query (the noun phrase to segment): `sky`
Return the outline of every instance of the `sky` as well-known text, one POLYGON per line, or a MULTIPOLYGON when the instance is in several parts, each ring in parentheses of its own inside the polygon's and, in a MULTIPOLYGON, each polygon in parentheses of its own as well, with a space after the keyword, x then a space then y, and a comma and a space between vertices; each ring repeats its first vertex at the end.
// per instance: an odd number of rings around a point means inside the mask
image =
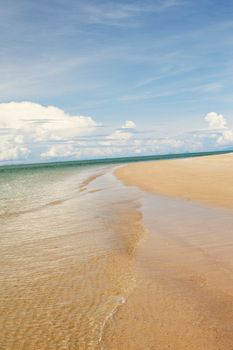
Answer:
POLYGON ((233 148, 233 2, 229 0, 141 0, 135 1, 85 0, 0 0, 0 164, 82 159, 220 150, 233 148))

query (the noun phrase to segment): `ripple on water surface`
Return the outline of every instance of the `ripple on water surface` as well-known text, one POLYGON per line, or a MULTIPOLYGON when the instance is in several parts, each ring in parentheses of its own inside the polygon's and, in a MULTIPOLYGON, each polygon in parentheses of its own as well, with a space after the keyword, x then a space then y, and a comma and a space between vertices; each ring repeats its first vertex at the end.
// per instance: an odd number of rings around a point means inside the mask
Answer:
POLYGON ((1 191, 0 213, 1 229, 1 262, 0 291, 1 323, 0 345, 3 350, 35 349, 42 350, 57 349, 94 349, 99 344, 107 320, 125 300, 134 287, 135 281, 134 268, 132 262, 135 246, 142 235, 137 200, 137 191, 127 190, 103 167, 92 167, 80 170, 76 169, 58 169, 36 170, 29 172, 12 173, 0 181, 1 191))

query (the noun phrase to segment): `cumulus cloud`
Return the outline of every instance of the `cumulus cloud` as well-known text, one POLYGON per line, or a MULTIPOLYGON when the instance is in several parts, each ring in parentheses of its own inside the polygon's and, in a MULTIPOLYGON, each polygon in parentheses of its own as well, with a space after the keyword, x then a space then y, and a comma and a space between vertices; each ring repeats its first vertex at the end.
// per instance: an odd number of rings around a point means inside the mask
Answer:
POLYGON ((73 115, 73 117, 61 109, 54 106, 45 106, 30 102, 12 102, 8 103, 0 103, 0 128, 4 133, 5 136, 1 138, 0 144, 1 148, 1 160, 14 160, 18 158, 27 158, 30 152, 30 145, 38 145, 56 141, 73 140, 74 138, 91 134, 96 129, 97 123, 90 117, 73 115))
POLYGON ((65 144, 58 144, 52 146, 46 151, 41 153, 41 158, 49 159, 52 158, 65 158, 73 156, 75 156, 75 151, 73 147, 73 145, 65 144))
POLYGON ((23 136, 18 135, 20 136, 6 135, 1 135, 0 140, 0 161, 14 160, 18 160, 27 158, 29 156, 30 152, 29 148, 25 145, 23 136))
POLYGON ((211 141, 211 145, 213 148, 217 146, 218 147, 233 147, 233 130, 232 130, 227 126, 227 122, 225 118, 220 114, 215 113, 217 112, 211 112, 206 115, 205 119, 209 124, 209 129, 210 133, 206 135, 207 134, 204 134, 203 141, 203 143, 207 141, 211 141))
POLYGON ((159 138, 153 136, 153 131, 148 134, 142 132, 139 133, 135 131, 136 125, 132 120, 126 120, 125 123, 118 128, 107 133, 98 134, 97 129, 98 124, 90 117, 74 115, 70 115, 61 109, 54 106, 45 106, 29 102, 24 102, 18 103, 12 102, 10 103, 0 104, 0 162, 15 161, 42 161, 78 159, 101 158, 119 156, 192 152, 229 148, 233 146, 233 130, 229 128, 223 115, 212 112, 208 113, 204 119, 208 124, 208 128, 192 132, 183 133, 177 137, 167 137, 159 138))
POLYGON ((219 137, 218 136, 217 143, 220 146, 233 146, 233 131, 231 130, 227 130, 223 132, 222 133, 219 137))
POLYGON ((209 124, 209 129, 222 129, 226 128, 226 121, 222 114, 218 114, 215 112, 211 112, 206 115, 205 119, 209 124))
POLYGON ((123 141, 128 141, 131 137, 132 139, 133 134, 131 132, 119 130, 114 131, 113 133, 106 137, 106 139, 112 140, 123 141))
POLYGON ((122 126, 122 129, 135 129, 136 128, 136 124, 132 121, 131 120, 127 120, 122 126))
POLYGON ((42 106, 42 105, 30 102, 11 102, 9 103, 4 103, 0 104, 0 128, 3 128, 20 131, 24 134, 30 134, 36 141, 47 140, 61 140, 87 134, 94 130, 97 124, 92 118, 81 116, 72 116, 66 113, 61 109, 54 106, 42 106))
POLYGON ((116 146, 107 147, 110 146, 106 144, 102 147, 100 147, 100 144, 96 145, 90 143, 89 146, 82 148, 75 144, 73 145, 54 145, 45 152, 41 154, 41 158, 46 160, 57 159, 83 159, 98 158, 113 157, 118 155, 122 155, 123 148, 116 146))

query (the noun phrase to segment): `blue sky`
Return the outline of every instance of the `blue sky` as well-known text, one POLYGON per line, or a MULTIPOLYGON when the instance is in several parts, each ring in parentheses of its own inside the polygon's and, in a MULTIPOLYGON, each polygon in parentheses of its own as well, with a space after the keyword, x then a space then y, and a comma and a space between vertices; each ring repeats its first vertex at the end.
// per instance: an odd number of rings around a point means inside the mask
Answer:
POLYGON ((215 149, 233 146, 233 50, 233 1, 188 0, 116 1, 42 0, 38 2, 31 0, 0 0, 0 144, 2 151, 0 158, 2 162, 87 158, 97 157, 215 149), (66 123, 68 129, 78 128, 76 133, 60 133, 50 131, 55 119, 48 112, 48 105, 58 108, 58 124, 66 123), (205 116, 211 112, 215 112, 222 128, 211 127, 205 116), (81 131, 78 116, 91 117, 91 126, 87 118, 86 132, 81 131), (132 121, 131 127, 125 128, 125 121, 132 121), (223 128, 222 117, 227 122, 223 128))

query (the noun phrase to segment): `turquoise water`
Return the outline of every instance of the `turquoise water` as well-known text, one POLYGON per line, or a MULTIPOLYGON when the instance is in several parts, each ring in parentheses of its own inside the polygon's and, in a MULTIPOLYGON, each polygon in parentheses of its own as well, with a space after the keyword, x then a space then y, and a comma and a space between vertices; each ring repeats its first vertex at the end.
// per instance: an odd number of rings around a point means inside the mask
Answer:
POLYGON ((87 160, 58 162, 44 163, 27 164, 13 165, 15 164, 10 165, 6 165, 0 166, 0 174, 5 171, 27 169, 37 169, 69 167, 77 167, 77 166, 81 167, 94 165, 94 166, 98 165, 113 164, 127 163, 136 162, 156 160, 174 159, 194 157, 222 154, 231 153, 233 152, 232 150, 230 151, 220 151, 212 152, 214 151, 205 152, 187 153, 175 154, 155 155, 145 156, 129 157, 111 158, 99 159, 87 160))
POLYGON ((220 154, 228 152, 206 152, 204 153, 188 153, 168 155, 137 157, 114 158, 94 160, 34 164, 22 165, 7 165, 0 167, 0 218, 17 215, 32 211, 39 210, 54 203, 61 203, 76 196, 80 191, 80 187, 82 182, 89 177, 99 173, 103 170, 116 164, 156 160, 160 160, 193 157, 220 154))
POLYGON ((21 165, 9 165, 0 167, 0 218, 17 215, 32 211, 39 210, 54 203, 61 203, 77 195, 80 190, 81 183, 90 176, 116 164, 156 160, 160 160, 182 158, 219 154, 227 152, 207 152, 203 153, 190 153, 167 155, 136 157, 115 158, 92 160, 35 164, 21 165))

